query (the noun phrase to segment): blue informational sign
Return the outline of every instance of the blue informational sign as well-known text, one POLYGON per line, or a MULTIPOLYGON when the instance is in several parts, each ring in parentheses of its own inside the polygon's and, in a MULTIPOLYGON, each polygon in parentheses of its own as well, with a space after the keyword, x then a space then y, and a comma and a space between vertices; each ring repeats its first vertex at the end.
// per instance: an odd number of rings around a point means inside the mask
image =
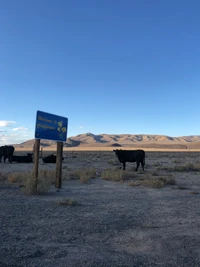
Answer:
POLYGON ((37 111, 36 118, 35 137, 37 139, 44 139, 56 141, 61 142, 65 142, 67 138, 67 132, 68 122, 68 118, 63 117, 44 112, 40 111, 37 111))

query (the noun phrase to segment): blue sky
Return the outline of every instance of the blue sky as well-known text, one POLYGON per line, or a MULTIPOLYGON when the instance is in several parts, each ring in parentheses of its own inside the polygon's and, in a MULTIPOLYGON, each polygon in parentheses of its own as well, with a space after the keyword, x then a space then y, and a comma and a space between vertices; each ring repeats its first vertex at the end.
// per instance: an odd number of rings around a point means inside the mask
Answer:
POLYGON ((83 133, 90 132, 97 134, 105 133, 116 134, 124 133, 135 134, 160 134, 173 136, 192 135, 200 135, 200 129, 198 121, 200 92, 200 55, 199 51, 200 43, 200 1, 196 0, 187 1, 183 0, 94 0, 0 0, 0 85, 1 101, 0 124, 0 144, 7 143, 15 143, 34 138, 36 111, 40 110, 69 118, 68 131, 68 137, 83 133))

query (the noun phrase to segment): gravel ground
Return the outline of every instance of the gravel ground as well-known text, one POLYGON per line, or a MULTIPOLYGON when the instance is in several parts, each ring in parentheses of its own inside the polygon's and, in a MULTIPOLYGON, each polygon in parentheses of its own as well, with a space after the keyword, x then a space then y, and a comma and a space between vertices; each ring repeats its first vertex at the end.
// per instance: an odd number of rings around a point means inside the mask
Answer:
MULTIPOLYGON (((43 195, 33 196, 27 196, 22 193, 20 188, 5 181, 0 181, 0 266, 19 267, 38 267, 42 266, 55 267, 90 266, 94 267, 101 266, 170 266, 200 266, 200 185, 199 172, 187 173, 177 173, 175 175, 177 185, 169 186, 159 189, 140 187, 130 187, 127 182, 117 183, 96 178, 91 180, 88 184, 81 184, 78 180, 72 181, 65 181, 62 188, 43 195), (57 204, 63 197, 77 200, 77 205, 71 206, 64 206, 57 204), (180 190, 179 185, 185 186, 186 190, 180 190)), ((1 169, 10 173, 10 165, 1 163, 1 169)), ((162 162, 173 159, 167 156, 162 158, 162 162)), ((155 155, 154 164, 160 160, 155 155)), ((153 171, 149 168, 146 172, 153 171)), ((13 164, 14 169, 18 166, 13 164)))

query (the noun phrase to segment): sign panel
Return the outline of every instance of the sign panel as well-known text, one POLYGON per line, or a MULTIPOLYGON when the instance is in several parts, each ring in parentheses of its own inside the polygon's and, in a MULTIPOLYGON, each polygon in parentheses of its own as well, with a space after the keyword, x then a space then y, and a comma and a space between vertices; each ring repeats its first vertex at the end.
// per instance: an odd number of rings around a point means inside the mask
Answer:
POLYGON ((65 142, 67 138, 67 132, 68 122, 68 118, 63 117, 44 112, 40 111, 37 111, 36 118, 35 137, 37 139, 44 139, 61 142, 65 142))

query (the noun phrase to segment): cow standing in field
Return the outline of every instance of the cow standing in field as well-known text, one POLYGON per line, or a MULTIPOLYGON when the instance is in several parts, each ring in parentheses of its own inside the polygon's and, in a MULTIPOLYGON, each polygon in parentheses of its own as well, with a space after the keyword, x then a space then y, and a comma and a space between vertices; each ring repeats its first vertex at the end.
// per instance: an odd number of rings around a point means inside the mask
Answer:
POLYGON ((141 162, 141 164, 144 172, 145 158, 145 154, 144 150, 120 150, 116 149, 118 150, 113 150, 115 153, 117 158, 119 159, 120 163, 123 163, 123 170, 125 170, 126 164, 126 162, 136 162, 137 164, 135 171, 137 172, 138 169, 141 162))
POLYGON ((12 156, 12 160, 13 162, 22 163, 29 163, 33 162, 33 156, 32 158, 33 154, 31 153, 27 153, 27 156, 20 156, 14 155, 12 156))
POLYGON ((15 148, 13 146, 9 146, 5 145, 6 146, 1 146, 0 149, 0 163, 3 156, 4 158, 4 164, 6 160, 7 157, 8 159, 8 160, 11 164, 12 162, 12 156, 14 152, 15 148))

